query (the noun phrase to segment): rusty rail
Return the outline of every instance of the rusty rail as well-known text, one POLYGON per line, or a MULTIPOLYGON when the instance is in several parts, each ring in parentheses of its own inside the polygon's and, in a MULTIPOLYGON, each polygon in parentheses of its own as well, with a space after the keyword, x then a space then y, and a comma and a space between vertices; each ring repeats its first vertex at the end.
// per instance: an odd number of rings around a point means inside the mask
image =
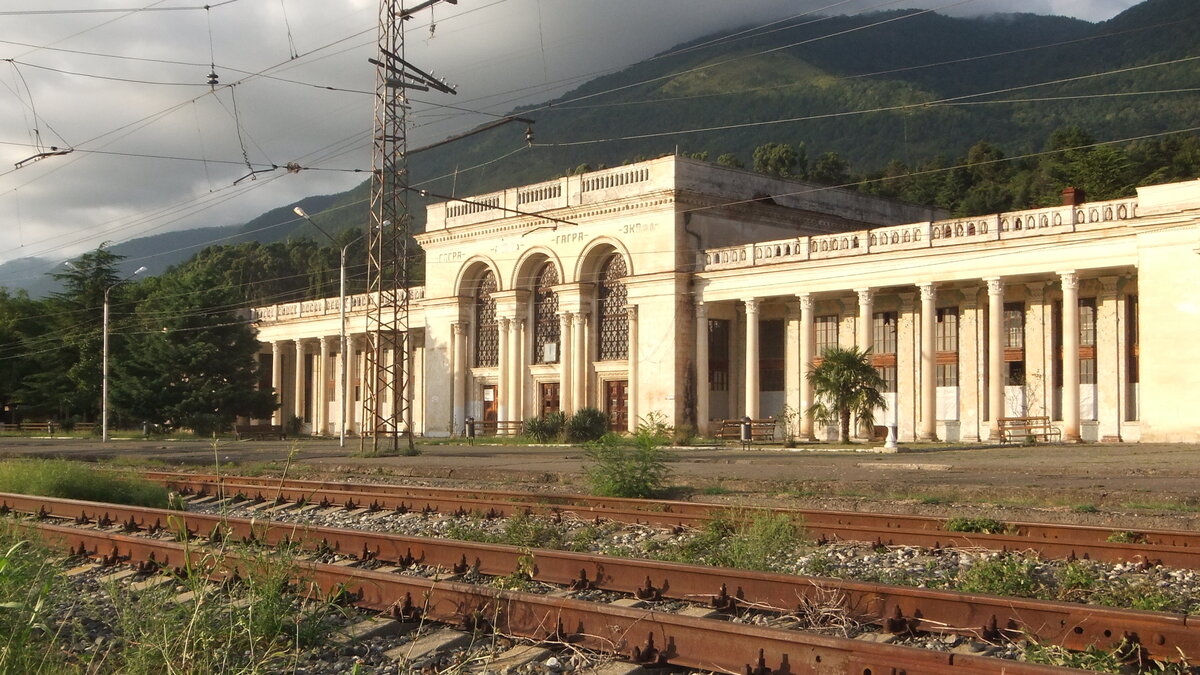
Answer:
MULTIPOLYGON (((880 673, 939 673, 975 675, 1049 675, 1079 671, 992 658, 940 652, 733 623, 490 588, 296 560, 297 576, 329 597, 350 595, 359 606, 389 613, 404 620, 429 620, 559 644, 567 643, 651 665, 669 664, 717 672, 774 673, 838 673, 861 675, 880 673)), ((247 561, 234 552, 219 554, 172 542, 37 523, 44 540, 74 554, 118 562, 165 568, 204 570, 216 575, 230 575, 247 561)))
MULTIPOLYGON (((583 518, 598 518, 668 527, 702 527, 716 512, 729 511, 727 507, 674 501, 633 500, 493 491, 474 491, 387 485, 367 485, 239 477, 223 477, 156 472, 145 475, 183 493, 241 494, 257 499, 277 499, 407 511, 422 510, 452 513, 477 513, 505 518, 518 513, 552 513, 571 512, 583 518)), ((1026 523, 1007 523, 1012 530, 1003 534, 962 533, 942 529, 945 519, 924 516, 836 511, 775 509, 738 507, 740 511, 782 514, 797 519, 814 539, 876 542, 883 545, 910 545, 928 547, 976 547, 997 550, 1032 550, 1046 558, 1086 558, 1113 563, 1129 561, 1200 570, 1200 533, 1162 530, 1138 531, 1142 538, 1134 544, 1106 541, 1117 529, 1084 526, 1026 523)))
POLYGON ((575 588, 596 588, 627 593, 646 599, 673 598, 705 603, 725 611, 747 608, 785 613, 803 606, 836 606, 858 620, 876 624, 891 632, 954 633, 987 640, 1032 636, 1043 642, 1078 650, 1094 646, 1111 647, 1125 637, 1142 645, 1148 657, 1173 660, 1183 655, 1200 654, 1200 617, 954 592, 864 582, 698 566, 550 550, 528 550, 515 547, 303 525, 99 503, 0 493, 0 509, 73 519, 102 526, 122 525, 125 530, 167 530, 276 545, 287 543, 405 565, 419 563, 462 572, 472 569, 485 575, 503 576, 528 566, 528 557, 533 559, 534 580, 575 588))

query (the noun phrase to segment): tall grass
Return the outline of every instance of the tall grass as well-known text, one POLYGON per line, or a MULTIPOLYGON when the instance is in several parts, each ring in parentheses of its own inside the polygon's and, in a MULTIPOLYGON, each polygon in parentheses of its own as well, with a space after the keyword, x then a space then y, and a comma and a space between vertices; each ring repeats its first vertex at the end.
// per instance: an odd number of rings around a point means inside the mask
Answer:
POLYGON ((55 647, 52 622, 48 620, 50 609, 63 594, 61 588, 54 583, 58 571, 53 566, 49 553, 35 541, 29 538, 30 533, 19 529, 7 520, 0 520, 0 673, 51 673, 70 672, 67 663, 55 647))
POLYGON ((51 497, 115 503, 164 508, 168 506, 168 492, 166 488, 140 478, 132 474, 98 469, 93 466, 61 460, 13 460, 0 462, 0 492, 8 492, 51 497))

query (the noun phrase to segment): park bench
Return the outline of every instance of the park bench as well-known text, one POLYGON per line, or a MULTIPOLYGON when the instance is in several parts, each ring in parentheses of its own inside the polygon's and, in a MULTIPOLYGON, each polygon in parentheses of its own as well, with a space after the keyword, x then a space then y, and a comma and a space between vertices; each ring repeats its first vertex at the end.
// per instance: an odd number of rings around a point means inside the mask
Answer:
MULTIPOLYGON (((751 434, 751 440, 755 442, 767 442, 775 440, 777 422, 773 417, 764 419, 754 419, 750 420, 751 434)), ((743 421, 736 419, 722 420, 717 436, 718 439, 737 441, 741 439, 741 429, 743 421)))
POLYGON ((39 422, 20 422, 17 426, 20 432, 38 432, 51 433, 60 428, 58 424, 52 421, 43 421, 39 422))
POLYGON ((237 424, 234 429, 236 440, 276 438, 283 441, 286 437, 282 425, 268 424, 237 424))
POLYGON ((1046 442, 1061 441, 1061 431, 1050 424, 1049 416, 1021 416, 1019 417, 1004 417, 998 418, 998 423, 1001 443, 1018 442, 1024 442, 1030 439, 1046 442))
POLYGON ((492 420, 482 421, 478 420, 474 422, 476 436, 517 435, 521 433, 524 425, 523 421, 492 420))

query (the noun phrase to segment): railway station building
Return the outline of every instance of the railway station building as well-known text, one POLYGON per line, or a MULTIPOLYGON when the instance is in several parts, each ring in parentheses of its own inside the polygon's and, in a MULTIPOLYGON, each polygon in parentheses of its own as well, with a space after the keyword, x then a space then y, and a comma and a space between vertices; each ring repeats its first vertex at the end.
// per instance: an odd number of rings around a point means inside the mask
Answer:
MULTIPOLYGON (((426 231, 416 237, 426 256, 426 284, 409 290, 408 353, 384 356, 408 360, 412 431, 429 437, 461 434, 465 419, 511 421, 594 406, 608 413, 614 429, 629 430, 653 410, 675 425, 712 433, 723 418, 791 419, 790 432, 800 439, 834 439, 836 431, 801 414, 814 400, 805 374, 827 346, 868 348, 886 384, 887 409, 876 412, 876 425, 895 425, 900 441, 994 442, 1002 416, 1046 416, 1066 441, 1200 442, 1196 402, 1200 397, 1200 180, 1140 188, 1135 197, 1091 203, 1075 190, 1064 191, 1062 206, 957 219, 926 207, 671 156, 428 206, 426 231)), ((339 358, 341 301, 338 297, 255 308, 263 386, 273 386, 282 403, 274 423, 295 415, 314 433, 337 435, 344 395, 350 433, 361 431, 367 296, 347 298, 349 389, 339 358)))

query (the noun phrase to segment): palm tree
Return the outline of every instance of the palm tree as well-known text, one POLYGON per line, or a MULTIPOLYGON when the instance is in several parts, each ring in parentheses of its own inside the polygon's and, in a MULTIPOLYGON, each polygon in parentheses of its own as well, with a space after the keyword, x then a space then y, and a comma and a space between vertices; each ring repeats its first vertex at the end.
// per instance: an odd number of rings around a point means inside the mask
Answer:
POLYGON ((808 378, 813 387, 815 402, 807 412, 820 422, 827 424, 836 420, 839 425, 839 442, 845 442, 849 439, 851 415, 856 416, 863 425, 873 427, 875 408, 886 408, 886 402, 879 390, 885 386, 885 382, 870 361, 870 349, 859 351, 856 346, 848 349, 828 348, 823 352, 821 362, 810 370, 808 378))

